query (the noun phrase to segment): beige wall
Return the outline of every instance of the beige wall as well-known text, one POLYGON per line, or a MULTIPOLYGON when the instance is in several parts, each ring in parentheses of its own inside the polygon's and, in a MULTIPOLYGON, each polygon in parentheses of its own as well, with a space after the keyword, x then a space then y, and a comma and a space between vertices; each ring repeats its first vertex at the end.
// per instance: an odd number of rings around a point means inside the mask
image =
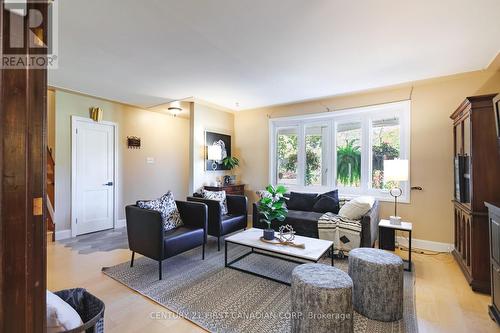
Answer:
POLYGON ((195 192, 204 185, 209 185, 217 180, 218 177, 228 174, 228 172, 222 171, 205 171, 205 131, 210 131, 230 135, 232 136, 232 151, 234 151, 234 114, 195 102, 191 113, 190 124, 192 132, 192 145, 191 150, 192 162, 190 182, 190 192, 195 192))
POLYGON ((71 115, 89 117, 89 107, 93 106, 102 108, 104 112, 103 120, 118 123, 118 174, 116 178, 118 185, 118 202, 117 213, 118 219, 125 219, 124 206, 137 200, 159 197, 168 190, 172 190, 176 198, 184 199, 188 193, 189 161, 189 120, 185 118, 175 117, 168 114, 157 113, 103 100, 57 90, 55 94, 55 143, 57 148, 56 163, 55 199, 56 203, 56 230, 60 231, 70 229, 71 173, 71 115), (142 149, 127 149, 126 142, 126 136, 137 136, 141 138, 142 149), (146 157, 152 157, 156 160, 154 164, 146 164, 146 157))
MULTIPOLYGON (((411 186, 422 186, 424 191, 412 191, 410 204, 401 204, 398 211, 403 218, 414 223, 414 238, 447 243, 453 243, 453 210, 451 201, 453 197, 453 169, 452 160, 453 154, 452 123, 449 117, 466 96, 500 92, 500 72, 489 70, 424 81, 415 83, 411 97, 411 186)), ((234 130, 237 135, 235 143, 241 158, 242 181, 247 184, 247 194, 251 202, 256 199, 255 190, 262 189, 268 182, 268 149, 269 145, 268 122, 269 117, 276 117, 325 112, 325 105, 334 110, 389 102, 410 98, 411 85, 399 85, 401 86, 367 92, 287 105, 244 111, 236 113, 234 130)), ((386 217, 392 212, 393 204, 382 202, 381 217, 386 217)))

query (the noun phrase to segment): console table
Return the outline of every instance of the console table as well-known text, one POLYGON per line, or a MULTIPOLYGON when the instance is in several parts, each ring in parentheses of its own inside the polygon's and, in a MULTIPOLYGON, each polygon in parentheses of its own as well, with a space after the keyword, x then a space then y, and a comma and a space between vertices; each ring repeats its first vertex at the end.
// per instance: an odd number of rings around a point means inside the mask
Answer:
POLYGON ((244 195, 244 192, 245 184, 236 184, 234 185, 213 186, 204 186, 204 189, 210 191, 225 191, 227 195, 228 194, 239 195, 244 195))

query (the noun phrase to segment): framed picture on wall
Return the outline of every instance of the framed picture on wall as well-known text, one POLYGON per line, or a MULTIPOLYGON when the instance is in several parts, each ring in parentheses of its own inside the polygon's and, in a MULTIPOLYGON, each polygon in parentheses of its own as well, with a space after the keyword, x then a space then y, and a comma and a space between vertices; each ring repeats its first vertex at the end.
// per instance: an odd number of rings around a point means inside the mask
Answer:
POLYGON ((222 164, 222 160, 227 157, 231 155, 231 136, 229 135, 213 132, 205 131, 205 170, 209 171, 230 170, 222 164))

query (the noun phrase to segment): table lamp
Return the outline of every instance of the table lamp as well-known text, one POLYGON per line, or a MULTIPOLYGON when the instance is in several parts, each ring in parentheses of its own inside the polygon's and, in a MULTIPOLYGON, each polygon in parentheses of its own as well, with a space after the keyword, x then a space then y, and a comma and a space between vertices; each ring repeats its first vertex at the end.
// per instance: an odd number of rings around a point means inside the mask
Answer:
POLYGON ((212 160, 212 171, 216 171, 218 165, 216 161, 220 161, 222 158, 222 147, 219 145, 210 145, 208 146, 207 147, 207 158, 208 160, 212 160))
POLYGON ((394 160, 384 160, 384 182, 395 181, 398 187, 393 187, 390 191, 391 196, 393 196, 395 205, 394 212, 394 216, 390 216, 390 224, 401 225, 401 218, 397 214, 397 199, 401 196, 403 192, 399 184, 400 181, 408 181, 408 160, 402 160, 396 159, 394 160))

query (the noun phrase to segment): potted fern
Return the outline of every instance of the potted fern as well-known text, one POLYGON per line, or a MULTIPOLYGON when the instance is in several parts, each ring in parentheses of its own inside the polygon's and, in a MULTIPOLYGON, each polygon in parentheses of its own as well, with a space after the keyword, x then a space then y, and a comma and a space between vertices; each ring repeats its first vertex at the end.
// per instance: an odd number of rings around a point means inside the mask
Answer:
POLYGON ((267 228, 263 232, 263 236, 265 240, 272 240, 275 238, 274 231, 271 226, 273 220, 283 221, 286 218, 288 211, 286 207, 284 194, 286 193, 286 188, 281 185, 276 186, 268 185, 265 191, 261 194, 261 198, 259 201, 259 207, 258 205, 259 212, 263 217, 260 221, 267 224, 267 228))

